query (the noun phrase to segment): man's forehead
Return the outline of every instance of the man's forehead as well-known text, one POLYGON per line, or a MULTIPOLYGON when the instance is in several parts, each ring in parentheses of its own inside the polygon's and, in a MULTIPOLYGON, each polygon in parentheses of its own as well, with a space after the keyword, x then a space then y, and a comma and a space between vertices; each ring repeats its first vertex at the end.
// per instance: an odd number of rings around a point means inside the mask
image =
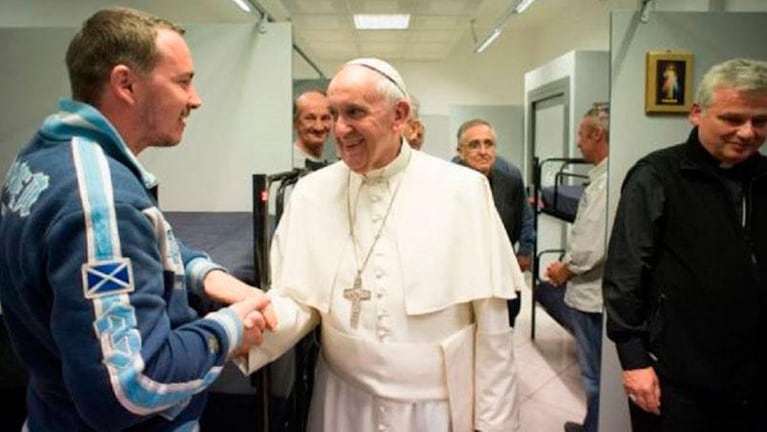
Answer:
POLYGON ((328 97, 332 97, 336 93, 340 91, 347 91, 351 89, 358 89, 372 86, 377 78, 375 72, 359 66, 349 65, 344 67, 335 74, 328 85, 328 97))
POLYGON ((353 81, 339 80, 329 86, 328 97, 331 109, 337 108, 341 105, 372 105, 380 103, 383 99, 383 95, 379 94, 376 88, 374 81, 353 81))
POLYGON ((464 130, 463 135, 464 137, 469 138, 469 134, 470 136, 475 139, 479 136, 487 136, 495 140, 495 134, 493 128, 488 126, 484 124, 477 124, 469 127, 464 130))
POLYGON ((316 91, 311 91, 300 95, 296 102, 298 106, 318 106, 327 105, 328 103, 327 97, 321 93, 316 91))

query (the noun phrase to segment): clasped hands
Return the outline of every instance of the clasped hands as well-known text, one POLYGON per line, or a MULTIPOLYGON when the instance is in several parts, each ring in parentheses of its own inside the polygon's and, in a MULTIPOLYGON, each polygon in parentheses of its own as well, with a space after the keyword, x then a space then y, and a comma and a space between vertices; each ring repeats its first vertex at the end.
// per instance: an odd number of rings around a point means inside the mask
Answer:
POLYGON ((269 298, 262 290, 248 285, 224 271, 214 270, 207 274, 204 281, 205 293, 211 299, 221 303, 228 304, 230 309, 237 313, 243 323, 243 336, 240 346, 232 353, 233 357, 247 354, 251 347, 261 344, 263 340, 263 334, 265 330, 275 331, 277 327, 277 319, 269 298))
POLYGON ((562 261, 556 261, 549 264, 546 269, 546 277, 553 286, 559 286, 565 284, 573 275, 569 269, 566 263, 562 261))

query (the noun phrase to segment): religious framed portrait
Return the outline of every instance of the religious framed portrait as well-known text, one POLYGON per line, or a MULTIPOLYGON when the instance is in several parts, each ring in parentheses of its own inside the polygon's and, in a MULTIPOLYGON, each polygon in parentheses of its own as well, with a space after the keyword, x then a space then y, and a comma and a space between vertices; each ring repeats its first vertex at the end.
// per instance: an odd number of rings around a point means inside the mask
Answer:
POLYGON ((646 114, 669 113, 676 113, 687 114, 692 106, 693 94, 692 84, 694 79, 693 72, 693 57, 692 53, 685 51, 658 50, 647 52, 646 65, 645 110, 646 114))

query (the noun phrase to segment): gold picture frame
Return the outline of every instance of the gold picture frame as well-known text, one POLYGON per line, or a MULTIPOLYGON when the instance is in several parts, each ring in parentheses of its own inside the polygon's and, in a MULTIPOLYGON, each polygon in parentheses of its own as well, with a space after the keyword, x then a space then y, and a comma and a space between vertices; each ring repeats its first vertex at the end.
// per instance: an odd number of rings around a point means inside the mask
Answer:
POLYGON ((647 52, 646 67, 645 110, 646 114, 667 113, 688 113, 691 107, 693 98, 693 54, 686 51, 659 50, 647 52))

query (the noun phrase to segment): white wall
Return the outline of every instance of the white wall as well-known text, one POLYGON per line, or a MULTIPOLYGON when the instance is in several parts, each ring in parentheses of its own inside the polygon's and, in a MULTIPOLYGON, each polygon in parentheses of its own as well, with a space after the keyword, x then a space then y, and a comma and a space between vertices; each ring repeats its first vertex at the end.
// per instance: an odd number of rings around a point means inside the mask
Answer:
MULTIPOLYGON (((139 158, 160 180, 161 207, 166 210, 251 211, 251 174, 281 171, 290 168, 292 63, 291 52, 292 39, 290 23, 267 24, 257 30, 253 18, 246 17, 239 24, 185 24, 189 44, 196 66, 195 85, 203 100, 203 106, 192 113, 182 143, 174 149, 148 149, 139 158)), ((0 0, 0 77, 0 89, 6 108, 0 118, 0 177, 4 174, 19 148, 28 141, 47 115, 56 111, 56 100, 70 95, 64 64, 64 54, 69 41, 82 20, 100 8, 113 3, 101 0, 54 1, 50 0, 0 0)), ((184 23, 184 10, 168 8, 169 3, 144 0, 119 2, 184 23)), ((205 7, 205 0, 189 0, 199 7, 205 7)), ((210 19, 216 19, 215 11, 212 7, 210 19)))
POLYGON ((64 55, 68 41, 74 33, 74 29, 68 28, 27 29, 7 28, 0 27, 0 85, 0 93, 3 99, 3 115, 0 115, 0 179, 4 179, 6 172, 19 149, 27 142, 42 123, 44 117, 57 110, 57 98, 70 94, 64 62, 64 55))
MULTIPOLYGON (((609 64, 607 51, 578 51, 569 52, 529 72, 524 75, 525 103, 525 115, 528 119, 530 115, 531 104, 529 92, 533 91, 549 83, 564 78, 569 78, 570 82, 568 108, 569 106, 568 121, 570 129, 567 134, 568 138, 568 154, 556 156, 573 157, 580 157, 576 144, 576 136, 575 131, 583 114, 597 102, 607 102, 609 92, 609 64)), ((530 130, 525 130, 525 142, 530 144, 530 130)))
POLYGON ((522 106, 474 105, 453 105, 451 109, 450 122, 450 136, 448 148, 450 159, 456 154, 457 138, 456 134, 460 125, 469 120, 476 118, 484 119, 492 125, 496 133, 496 151, 498 155, 520 168, 524 167, 524 156, 523 147, 524 137, 522 128, 524 116, 524 112, 522 106))
POLYGON ((195 58, 196 69, 195 84, 203 100, 203 106, 191 114, 183 142, 179 147, 171 149, 148 149, 139 156, 142 163, 161 179, 160 192, 162 209, 169 210, 230 211, 248 211, 252 210, 251 189, 251 174, 283 171, 291 168, 292 81, 288 72, 290 68, 291 27, 287 22, 265 25, 266 33, 259 33, 253 24, 187 25, 187 40, 195 58))
MULTIPOLYGON (((694 78, 696 83, 709 67, 728 58, 743 57, 767 59, 767 49, 763 42, 767 13, 692 13, 652 12, 646 25, 639 23, 637 14, 617 12, 612 16, 611 95, 611 147, 608 192, 609 221, 611 226, 619 196, 621 183, 628 169, 642 156, 654 150, 684 141, 691 127, 685 115, 649 116, 644 114, 645 55, 647 51, 659 49, 682 49, 692 51, 694 58, 694 78)), ((629 431, 626 399, 620 383, 620 369, 613 344, 607 340, 603 345, 602 386, 600 413, 600 431, 629 431)))

